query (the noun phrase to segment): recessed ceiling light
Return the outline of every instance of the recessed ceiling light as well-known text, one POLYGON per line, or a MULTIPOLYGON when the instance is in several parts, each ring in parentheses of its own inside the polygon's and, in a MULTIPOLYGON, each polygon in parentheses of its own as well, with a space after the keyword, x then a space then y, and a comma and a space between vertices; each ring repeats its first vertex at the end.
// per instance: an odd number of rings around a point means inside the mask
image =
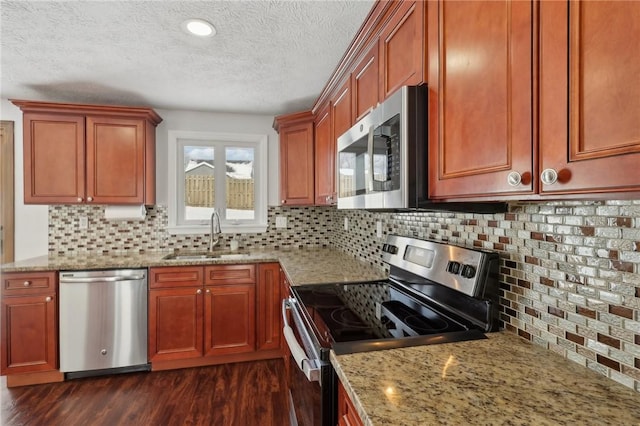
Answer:
POLYGON ((216 31, 212 24, 204 20, 200 19, 188 19, 182 23, 182 27, 184 31, 191 35, 194 35, 202 37, 211 37, 215 35, 216 31))

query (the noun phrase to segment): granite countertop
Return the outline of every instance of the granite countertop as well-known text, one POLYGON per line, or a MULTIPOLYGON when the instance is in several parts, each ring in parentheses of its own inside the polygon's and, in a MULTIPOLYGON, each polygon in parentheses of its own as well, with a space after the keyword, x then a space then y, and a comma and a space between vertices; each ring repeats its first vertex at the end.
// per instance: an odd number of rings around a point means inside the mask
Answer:
POLYGON ((280 262, 292 285, 368 281, 384 279, 388 275, 380 269, 333 248, 302 248, 298 249, 253 249, 235 252, 220 251, 230 257, 201 260, 164 260, 163 258, 172 251, 152 252, 141 254, 100 254, 65 256, 41 256, 0 266, 1 273, 41 271, 115 269, 140 268, 166 266, 184 266, 193 265, 198 266, 224 264, 280 262))
POLYGON ((640 394, 546 349, 534 345, 509 332, 488 333, 490 339, 342 355, 331 354, 331 362, 365 425, 448 425, 475 424, 543 425, 571 424, 588 425, 614 424, 619 425, 640 425, 640 394))

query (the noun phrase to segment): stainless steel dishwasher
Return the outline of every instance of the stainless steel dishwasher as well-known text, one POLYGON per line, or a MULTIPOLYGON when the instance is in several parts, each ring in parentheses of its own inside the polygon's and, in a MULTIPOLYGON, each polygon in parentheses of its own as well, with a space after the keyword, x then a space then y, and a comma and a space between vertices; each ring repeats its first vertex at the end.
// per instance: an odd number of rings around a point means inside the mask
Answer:
POLYGON ((60 371, 64 373, 66 378, 73 378, 136 371, 147 371, 151 369, 147 359, 147 269, 129 269, 123 270, 80 271, 61 271, 59 283, 60 355, 60 371))

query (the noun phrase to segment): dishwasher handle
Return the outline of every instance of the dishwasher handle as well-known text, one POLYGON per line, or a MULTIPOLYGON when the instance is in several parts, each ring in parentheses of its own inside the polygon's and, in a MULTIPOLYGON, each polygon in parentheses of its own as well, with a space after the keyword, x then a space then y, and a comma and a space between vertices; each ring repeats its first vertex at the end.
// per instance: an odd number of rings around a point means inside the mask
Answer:
POLYGON ((112 282, 137 280, 141 280, 145 279, 145 275, 131 275, 127 276, 116 276, 94 277, 86 277, 82 278, 78 277, 60 277, 60 283, 84 283, 107 282, 112 282))

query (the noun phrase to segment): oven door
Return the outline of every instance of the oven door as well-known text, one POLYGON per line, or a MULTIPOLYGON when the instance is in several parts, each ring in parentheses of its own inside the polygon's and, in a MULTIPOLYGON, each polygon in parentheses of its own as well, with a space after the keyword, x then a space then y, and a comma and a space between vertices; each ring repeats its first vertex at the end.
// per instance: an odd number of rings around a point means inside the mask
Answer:
POLYGON ((288 376, 287 380, 290 394, 290 416, 292 425, 311 426, 335 426, 335 380, 332 367, 328 359, 328 349, 321 348, 313 333, 313 328, 305 318, 301 307, 295 298, 284 299, 282 304, 283 322, 284 326, 283 333, 290 355, 288 361, 288 376))

